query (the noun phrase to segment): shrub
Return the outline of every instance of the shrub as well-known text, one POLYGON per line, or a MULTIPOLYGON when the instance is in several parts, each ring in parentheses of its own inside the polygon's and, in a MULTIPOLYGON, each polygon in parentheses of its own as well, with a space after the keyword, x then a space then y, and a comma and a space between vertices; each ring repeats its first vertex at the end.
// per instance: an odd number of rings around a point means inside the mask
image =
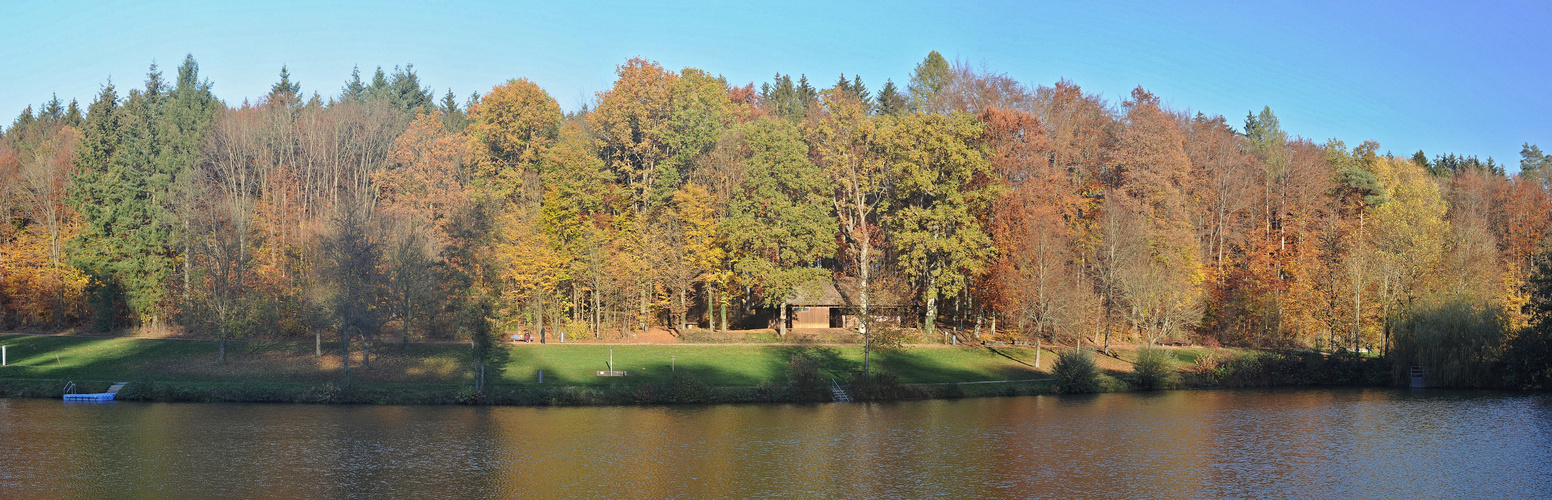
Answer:
POLYGON ((665 385, 659 393, 659 401, 667 403, 687 404, 704 403, 712 400, 713 391, 711 386, 691 376, 686 372, 680 372, 674 371, 665 385))
POLYGON ((910 398, 914 395, 906 390, 899 381, 899 377, 895 373, 884 371, 873 372, 870 377, 865 377, 860 373, 855 376, 850 385, 850 395, 857 400, 889 400, 910 398))
POLYGON ((1506 344, 1500 368, 1502 383, 1510 387, 1535 390, 1552 389, 1552 253, 1544 251, 1536 257, 1537 267, 1528 284, 1530 292, 1527 303, 1522 306, 1522 311, 1530 316, 1530 324, 1520 329, 1506 344))
POLYGON ((1175 383, 1175 356, 1171 352, 1155 348, 1149 348, 1137 351, 1137 360, 1133 366, 1136 387, 1141 390, 1154 390, 1171 388, 1175 383))
POLYGON ((1547 327, 1552 325, 1538 324, 1531 327, 1523 329, 1508 343, 1503 363, 1504 383, 1511 387, 1530 390, 1543 390, 1552 389, 1552 336, 1547 333, 1547 327))
POLYGON ((828 385, 819 375, 819 365, 818 361, 804 354, 797 354, 790 358, 786 368, 786 374, 788 378, 793 398, 800 401, 824 401, 828 399, 828 385))
POLYGON ((766 402, 782 401, 786 400, 787 394, 786 388, 772 383, 768 381, 763 381, 755 387, 753 391, 753 397, 755 401, 766 402))
POLYGON ((632 399, 635 403, 644 404, 655 402, 658 396, 658 392, 656 386, 650 382, 645 382, 637 386, 631 395, 632 399))
POLYGON ((1391 378, 1390 360, 1349 353, 1338 353, 1327 356, 1312 352, 1282 351, 1235 354, 1222 357, 1208 353, 1198 357, 1195 367, 1186 376, 1191 378, 1189 384, 1196 386, 1251 387, 1329 385, 1345 386, 1360 385, 1386 385, 1391 378))
POLYGON ((1064 351, 1058 354, 1058 359, 1053 367, 1053 372, 1057 380, 1056 386, 1058 391, 1064 393, 1091 393, 1099 391, 1097 366, 1091 354, 1080 347, 1072 350, 1064 351))
POLYGON ((904 352, 906 343, 913 341, 920 341, 920 335, 912 335, 910 331, 895 327, 880 327, 872 336, 872 347, 882 352, 904 352))

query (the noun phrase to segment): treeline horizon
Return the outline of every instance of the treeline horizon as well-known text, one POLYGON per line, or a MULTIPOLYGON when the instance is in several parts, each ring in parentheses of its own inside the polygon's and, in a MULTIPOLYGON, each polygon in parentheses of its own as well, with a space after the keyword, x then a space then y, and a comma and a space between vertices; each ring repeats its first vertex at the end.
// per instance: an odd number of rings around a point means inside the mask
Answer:
POLYGON ((268 94, 234 107, 215 99, 192 54, 169 76, 153 64, 143 85, 124 91, 109 82, 87 107, 53 100, 26 110, 0 135, 0 213, 0 305, 5 328, 166 328, 219 337, 338 337, 367 346, 383 338, 469 338, 521 331, 600 338, 660 328, 764 328, 769 308, 831 284, 839 289, 869 344, 881 329, 870 310, 905 311, 906 327, 1039 342, 1188 341, 1225 346, 1403 350, 1415 356, 1440 356, 1468 343, 1474 356, 1493 359, 1534 320, 1533 279, 1552 224, 1552 159, 1528 142, 1513 176, 1499 162, 1448 153, 1393 156, 1374 142, 1290 137, 1269 107, 1247 115, 1239 128, 1224 117, 1169 109, 1142 87, 1111 103, 1069 81, 1033 86, 931 52, 902 86, 843 75, 828 88, 787 74, 740 86, 699 68, 674 71, 639 57, 619 65, 615 84, 579 110, 566 113, 539 85, 520 77, 463 100, 423 87, 411 64, 364 79, 358 69, 334 94, 304 93, 284 68, 268 94))

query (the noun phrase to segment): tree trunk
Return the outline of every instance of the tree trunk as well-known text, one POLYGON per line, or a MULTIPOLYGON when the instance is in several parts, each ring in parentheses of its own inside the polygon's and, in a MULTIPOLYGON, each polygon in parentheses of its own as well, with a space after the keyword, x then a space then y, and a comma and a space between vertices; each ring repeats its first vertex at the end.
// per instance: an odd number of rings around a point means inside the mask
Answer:
POLYGON ((342 329, 343 370, 345 384, 348 388, 350 384, 350 344, 348 328, 342 329))
POLYGON ((679 287, 678 294, 679 309, 674 330, 676 332, 680 331, 686 323, 688 318, 687 302, 686 297, 686 287, 679 287))
POLYGON ((639 290, 640 294, 639 310, 638 311, 639 328, 638 333, 643 334, 648 333, 648 292, 644 287, 639 290))
POLYGON ((784 342, 787 338, 788 330, 788 306, 785 302, 780 305, 779 322, 778 327, 781 338, 784 342))
POLYGON ((1042 340, 1041 336, 1037 334, 1036 336, 1036 355, 1034 365, 1037 369, 1041 366, 1041 356, 1042 340))
POLYGON ((190 306, 189 303, 189 297, 191 284, 190 275, 190 245, 188 235, 189 228, 187 219, 185 217, 184 226, 184 256, 182 265, 183 269, 183 288, 182 299, 184 311, 188 311, 190 306))
POLYGON ((923 328, 926 335, 931 335, 936 331, 937 307, 937 298, 934 292, 928 290, 926 300, 926 307, 923 328))
POLYGON ((926 307, 925 320, 923 328, 926 335, 931 336, 935 331, 935 325, 937 317, 937 300, 936 277, 929 268, 927 289, 926 292, 926 307))
POLYGON ((321 339, 321 331, 315 331, 315 356, 322 358, 321 339))
POLYGON ((401 348, 407 348, 411 329, 411 315, 409 312, 410 307, 406 305, 404 314, 401 323, 401 348))
MULTIPOLYGON (((1113 312, 1113 294, 1108 285, 1105 292, 1105 313, 1104 346, 1104 352, 1108 355, 1110 351, 1109 347, 1111 334, 1111 324, 1113 312)), ((1079 342, 1081 346, 1081 338, 1079 342)))
POLYGON ((859 329, 864 339, 864 352, 863 375, 865 384, 870 382, 871 331, 870 288, 871 271, 870 266, 871 241, 865 231, 862 236, 862 243, 860 253, 858 280, 861 317, 859 323, 859 329))

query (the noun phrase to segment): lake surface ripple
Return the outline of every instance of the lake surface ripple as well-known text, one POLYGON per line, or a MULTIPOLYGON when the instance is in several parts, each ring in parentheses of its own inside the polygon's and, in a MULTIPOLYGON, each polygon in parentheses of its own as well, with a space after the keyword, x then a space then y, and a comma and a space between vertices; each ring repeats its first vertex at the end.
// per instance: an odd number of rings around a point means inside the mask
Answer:
POLYGON ((860 498, 1552 498, 1552 395, 1479 391, 1336 389, 1205 391, 852 404, 542 408, 113 403, 69 404, 48 400, 0 400, 0 497, 277 497, 860 498))

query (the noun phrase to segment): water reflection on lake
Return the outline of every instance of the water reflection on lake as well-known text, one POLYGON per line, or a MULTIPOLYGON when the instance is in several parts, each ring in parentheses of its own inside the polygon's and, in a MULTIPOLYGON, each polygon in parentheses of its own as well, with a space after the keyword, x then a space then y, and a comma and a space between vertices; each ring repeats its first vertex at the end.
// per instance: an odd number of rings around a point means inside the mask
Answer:
POLYGON ((217 404, 69 404, 48 400, 0 400, 0 497, 498 497, 641 498, 706 497, 883 498, 1069 497, 1552 498, 1552 397, 1542 394, 1489 392, 1361 390, 1295 390, 1291 391, 1210 391, 857 404, 564 408, 408 407, 217 404))

